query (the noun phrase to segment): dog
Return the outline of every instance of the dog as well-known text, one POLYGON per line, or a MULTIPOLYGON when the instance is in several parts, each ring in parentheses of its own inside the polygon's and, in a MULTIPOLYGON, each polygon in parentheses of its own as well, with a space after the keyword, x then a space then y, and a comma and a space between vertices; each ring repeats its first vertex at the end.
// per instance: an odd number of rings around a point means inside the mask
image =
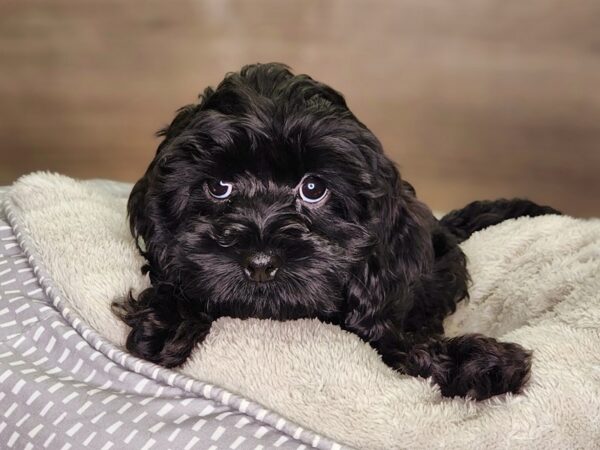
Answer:
POLYGON ((506 392, 519 393, 530 377, 531 352, 514 343, 504 343, 477 333, 451 338, 444 337, 443 321, 468 294, 468 275, 465 256, 458 245, 472 233, 510 218, 560 213, 552 208, 521 199, 473 203, 438 220, 418 198, 412 185, 404 180, 372 132, 352 114, 340 92, 305 75, 294 75, 285 64, 251 64, 226 76, 216 89, 207 88, 196 103, 180 108, 171 124, 158 134, 163 138, 144 176, 135 184, 127 204, 131 230, 147 263, 142 270, 149 275, 151 286, 139 295, 113 304, 114 311, 131 329, 125 346, 132 354, 167 367, 180 366, 208 334, 213 321, 222 316, 284 320, 316 318, 353 333, 371 345, 387 365, 402 373, 428 378, 438 385, 444 397, 462 396, 480 400, 506 392))

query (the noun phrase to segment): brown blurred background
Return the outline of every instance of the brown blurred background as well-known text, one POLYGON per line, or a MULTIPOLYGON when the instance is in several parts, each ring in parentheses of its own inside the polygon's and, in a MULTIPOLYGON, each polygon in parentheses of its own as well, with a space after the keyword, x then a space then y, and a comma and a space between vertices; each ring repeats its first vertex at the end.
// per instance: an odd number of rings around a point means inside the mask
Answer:
POLYGON ((101 0, 3 1, 0 5, 0 185, 11 183, 18 175, 43 168, 82 178, 100 177, 131 181, 140 176, 152 157, 158 142, 152 134, 171 119, 175 109, 192 101, 205 86, 217 84, 226 71, 238 70, 245 63, 279 61, 330 84, 345 94, 351 108, 376 134, 423 199, 436 209, 456 208, 473 199, 520 196, 551 204, 577 216, 600 215, 600 1, 596 0, 401 0, 282 1, 278 0, 155 0, 133 1, 101 0))

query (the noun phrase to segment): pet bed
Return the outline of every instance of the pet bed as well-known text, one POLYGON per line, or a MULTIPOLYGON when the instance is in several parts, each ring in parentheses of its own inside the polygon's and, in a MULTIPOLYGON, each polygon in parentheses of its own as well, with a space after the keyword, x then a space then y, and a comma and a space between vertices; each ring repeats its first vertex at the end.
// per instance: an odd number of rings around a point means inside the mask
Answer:
POLYGON ((449 334, 480 332, 534 349, 532 377, 522 395, 504 395, 479 403, 463 398, 445 399, 428 381, 400 375, 383 364, 376 352, 354 335, 314 320, 283 322, 223 318, 214 323, 209 336, 179 371, 168 370, 133 357, 122 350, 127 328, 110 313, 110 301, 149 285, 139 269, 144 262, 137 254, 127 227, 125 207, 129 186, 105 182, 82 182, 58 175, 39 173, 21 178, 4 196, 5 225, 0 226, 0 410, 0 441, 19 448, 44 446, 61 447, 121 448, 127 444, 142 448, 274 448, 442 448, 597 448, 600 436, 600 221, 553 216, 512 220, 477 233, 463 244, 472 277, 471 300, 445 322, 449 334))

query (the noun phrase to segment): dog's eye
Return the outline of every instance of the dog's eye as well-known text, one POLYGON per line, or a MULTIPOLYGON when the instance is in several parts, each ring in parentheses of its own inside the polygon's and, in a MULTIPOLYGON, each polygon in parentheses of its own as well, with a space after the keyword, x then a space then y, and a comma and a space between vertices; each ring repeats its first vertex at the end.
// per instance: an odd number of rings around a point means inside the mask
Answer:
POLYGON ((299 191, 301 198, 306 202, 311 203, 315 203, 320 201, 324 198, 327 193, 327 188, 325 182, 319 178, 315 176, 307 176, 302 180, 299 191))
POLYGON ((209 192, 214 198, 221 199, 226 199, 231 195, 233 186, 231 183, 227 183, 220 180, 211 180, 206 183, 209 192))

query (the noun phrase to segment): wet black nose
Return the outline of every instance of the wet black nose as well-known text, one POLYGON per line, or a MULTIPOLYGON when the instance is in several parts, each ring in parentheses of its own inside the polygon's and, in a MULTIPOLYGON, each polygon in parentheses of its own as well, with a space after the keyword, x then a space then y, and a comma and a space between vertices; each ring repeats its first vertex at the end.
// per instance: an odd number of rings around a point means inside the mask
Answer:
POLYGON ((281 266, 282 260, 276 255, 272 255, 260 252, 247 255, 242 262, 242 266, 247 277, 251 280, 258 282, 264 282, 272 280, 281 266))

